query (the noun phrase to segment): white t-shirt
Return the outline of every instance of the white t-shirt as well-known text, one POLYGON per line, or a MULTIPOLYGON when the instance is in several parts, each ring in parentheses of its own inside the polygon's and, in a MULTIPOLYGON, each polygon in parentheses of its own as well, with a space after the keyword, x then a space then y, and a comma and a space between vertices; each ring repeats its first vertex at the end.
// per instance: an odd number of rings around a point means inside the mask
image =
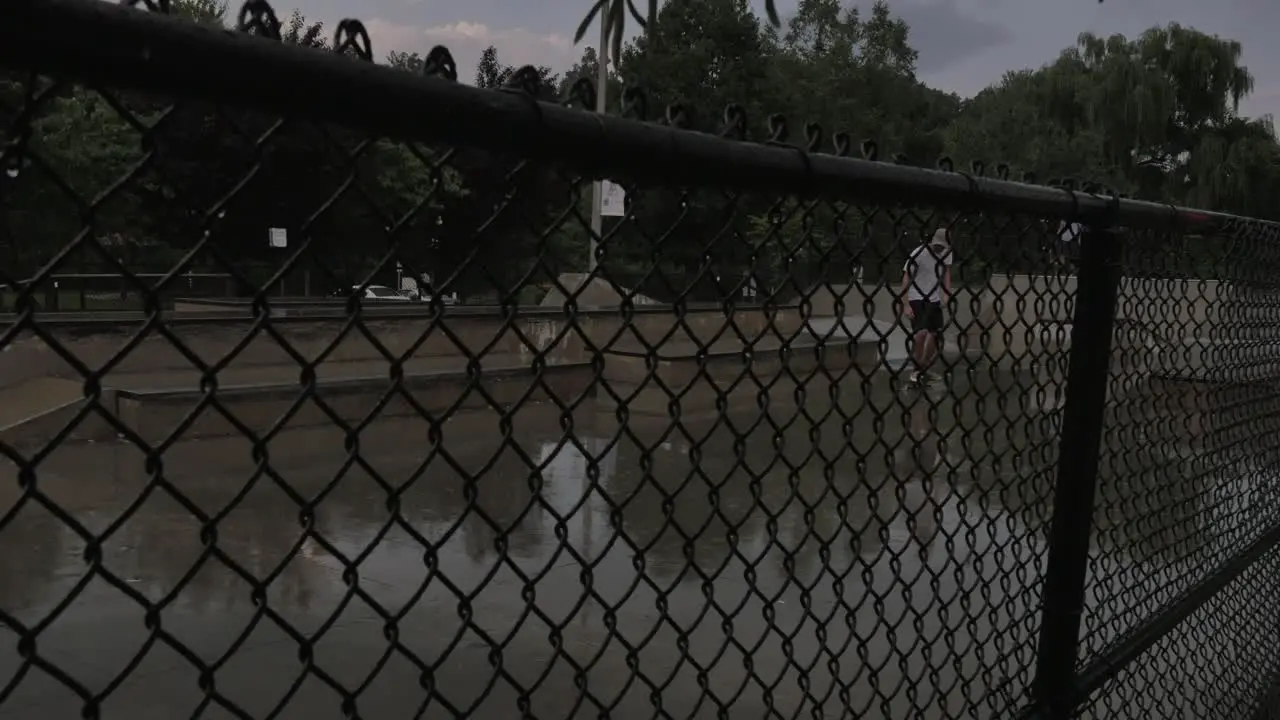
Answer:
POLYGON ((904 266, 904 271, 908 276, 908 284, 907 295, 908 301, 925 300, 932 302, 940 302, 942 281, 946 271, 952 265, 952 252, 949 248, 939 253, 927 245, 921 245, 911 252, 904 266))
POLYGON ((1064 242, 1074 242, 1079 240, 1083 232, 1083 229, 1080 223, 1069 223, 1062 226, 1060 233, 1060 240, 1064 242))

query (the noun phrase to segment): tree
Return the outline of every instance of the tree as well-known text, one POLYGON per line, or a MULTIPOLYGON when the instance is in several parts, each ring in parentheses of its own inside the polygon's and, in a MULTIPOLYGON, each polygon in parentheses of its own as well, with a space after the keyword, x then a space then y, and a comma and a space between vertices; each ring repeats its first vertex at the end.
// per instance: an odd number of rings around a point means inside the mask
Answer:
MULTIPOLYGON (((478 63, 475 78, 476 87, 491 89, 506 87, 514 79, 519 68, 503 64, 499 61, 496 48, 491 45, 484 50, 478 63)), ((548 66, 538 66, 534 68, 539 88, 539 98, 549 100, 556 100, 560 82, 558 74, 548 66)))
POLYGON ((1077 48, 1066 51, 1057 64, 1057 72, 1075 71, 1074 83, 1066 89, 1075 93, 1076 105, 1086 109, 1088 122, 1102 134, 1104 152, 1108 160, 1146 195, 1160 192, 1138 177, 1145 169, 1160 169, 1167 180, 1160 190, 1177 196, 1201 179, 1189 175, 1191 155, 1204 142, 1234 120, 1240 99, 1252 89, 1253 77, 1240 63, 1242 51, 1240 44, 1172 24, 1162 28, 1153 28, 1131 42, 1120 34, 1104 39, 1088 34, 1081 35, 1077 48))
POLYGON ((973 98, 964 102, 958 115, 946 130, 946 152, 963 168, 968 168, 973 161, 982 161, 994 170, 998 163, 1006 162, 1015 165, 1019 172, 1031 172, 1042 181, 1063 176, 1085 178, 1110 184, 1123 184, 1124 178, 1113 172, 1113 167, 1103 151, 1100 132, 1082 121, 1083 107, 1073 107, 1064 114, 1061 110, 1062 90, 1052 70, 1008 72, 1000 83, 984 90, 973 98))
POLYGON ((503 66, 498 60, 496 47, 490 45, 483 50, 476 70, 475 85, 481 88, 497 88, 502 87, 509 69, 503 66))
POLYGON ((1245 207, 1232 203, 1250 193, 1243 184, 1258 188, 1257 172, 1262 168, 1248 158, 1268 158, 1275 141, 1268 122, 1249 122, 1237 116, 1238 101, 1252 89, 1252 75, 1240 63, 1241 45, 1173 24, 1149 30, 1133 41, 1119 35, 1103 39, 1086 33, 1054 62, 1037 70, 1010 74, 997 86, 984 91, 968 103, 948 134, 953 154, 1018 163, 1039 176, 1069 175, 1096 180, 1146 198, 1183 203, 1193 201, 1213 207, 1245 207))
MULTIPOLYGON (((659 12, 659 0, 649 0, 646 17, 641 17, 635 5, 628 0, 594 0, 590 10, 577 29, 574 42, 580 42, 597 18, 607 26, 604 36, 605 43, 610 46, 612 57, 621 56, 626 20, 628 13, 639 23, 649 29, 658 24, 659 12)), ((769 23, 773 28, 781 25, 774 0, 765 0, 765 8, 769 23)))
MULTIPOLYGON (((1240 62, 1242 50, 1239 44, 1174 24, 1150 29, 1134 40, 1117 35, 1104 39, 1086 33, 1052 63, 1036 70, 1014 73, 965 104, 958 119, 947 131, 949 151, 959 160, 1005 161, 1035 173, 1041 181, 1064 176, 1100 182, 1107 186, 1146 199, 1268 217, 1276 215, 1271 201, 1280 181, 1279 148, 1269 119, 1250 120, 1237 116, 1238 103, 1252 88, 1252 76, 1240 62)), ((1211 262, 1198 259, 1196 273, 1211 272, 1211 262)), ((1187 250, 1186 257, 1208 257, 1204 252, 1187 250)))
POLYGON ((688 127, 715 132, 723 127, 723 109, 731 103, 745 104, 749 117, 761 117, 763 110, 760 103, 768 99, 772 88, 768 83, 768 65, 772 53, 746 0, 672 0, 663 7, 653 27, 624 50, 618 64, 620 74, 628 85, 644 88, 651 107, 659 108, 672 104, 682 105, 688 127))
MULTIPOLYGON (((745 0, 671 0, 647 18, 646 32, 626 46, 609 76, 610 112, 621 111, 622 85, 644 88, 644 98, 627 110, 701 131, 830 151, 833 133, 844 132, 854 155, 863 138, 874 138, 879 159, 933 167, 944 154, 965 171, 980 159, 991 174, 1002 161, 1043 181, 1065 177, 1094 180, 1139 197, 1265 217, 1277 215, 1272 199, 1280 188, 1280 148, 1269 118, 1243 118, 1236 107, 1253 85, 1238 43, 1175 25, 1153 28, 1135 38, 1085 36, 1042 68, 1013 72, 969 100, 928 87, 917 79, 910 27, 882 1, 862 8, 836 0, 802 0, 785 26, 760 23, 745 0), (787 125, 769 122, 776 112, 786 113, 787 125)), ((217 250, 190 259, 203 270, 228 261, 260 282, 286 258, 263 243, 267 227, 286 227, 311 244, 310 255, 354 283, 388 268, 390 257, 439 277, 453 277, 464 291, 499 286, 503 291, 585 265, 589 234, 589 182, 551 166, 475 148, 386 141, 340 128, 187 101, 175 105, 135 93, 102 94, 65 84, 44 99, 33 116, 18 113, 33 88, 26 73, 0 74, 0 145, 21 176, 3 181, 0 244, 6 272, 29 273, 47 261, 79 231, 82 207, 60 187, 59 177, 87 202, 106 193, 93 210, 96 244, 133 267, 167 269, 208 234, 217 250)), ((836 279, 860 262, 869 269, 892 262, 921 223, 869 213, 850 202, 735 195, 693 188, 628 186, 633 217, 607 221, 602 270, 621 284, 659 298, 716 297, 750 275, 775 286, 787 278, 836 279)), ((527 88, 543 101, 563 101, 579 79, 596 80, 599 58, 592 47, 562 77, 549 67, 512 68, 492 46, 484 51, 473 77, 481 88, 527 88)), ((323 26, 294 11, 281 28, 282 41, 329 52, 323 26)), ((193 22, 226 24, 226 0, 176 0, 173 11, 193 22)), ((392 51, 384 62, 407 72, 422 72, 421 54, 392 51)), ((102 264, 101 253, 80 253, 63 260, 68 269, 102 264)))
POLYGON ((425 60, 418 52, 409 52, 391 51, 386 58, 386 63, 391 67, 416 74, 421 74, 424 66, 425 60))
MULTIPOLYGON (((75 238, 82 228, 82 208, 105 196, 94 211, 94 239, 100 244, 136 248, 150 243, 132 231, 138 212, 137 196, 127 191, 107 194, 112 186, 143 158, 140 137, 100 95, 87 89, 71 88, 46 101, 31 125, 30 138, 14 168, 18 174, 11 192, 0 192, 0 198, 6 217, 6 230, 14 238, 36 239, 32 242, 14 242, 9 245, 6 271, 26 278, 75 238)), ((80 243, 81 251, 66 260, 65 269, 86 269, 104 262, 93 251, 93 242, 80 243)))
MULTIPOLYGON (((595 48, 588 46, 584 50, 580 59, 563 74, 560 83, 559 95, 562 99, 566 98, 574 85, 580 80, 584 79, 589 81, 594 88, 598 80, 599 68, 599 58, 595 48)), ((618 104, 622 97, 624 87, 623 82, 617 71, 616 63, 610 65, 608 75, 607 99, 610 103, 608 110, 612 112, 618 108, 618 104)), ((594 106, 586 109, 594 110, 594 106)))
MULTIPOLYGON (((672 121, 684 127, 713 133, 746 131, 752 119, 763 126, 764 110, 775 87, 770 82, 768 67, 772 52, 746 0, 673 0, 663 7, 650 27, 622 52, 617 71, 627 85, 642 88, 650 118, 662 118, 666 106, 678 111, 672 121), (742 127, 726 123, 726 107, 741 102, 742 127)), ((628 195, 638 215, 602 246, 604 270, 619 285, 659 299, 682 297, 709 299, 720 295, 716 282, 733 284, 744 276, 751 250, 745 238, 747 207, 736 207, 723 193, 704 191, 684 192, 680 189, 635 188, 628 195)), ((625 184, 629 178, 610 178, 625 184)))
MULTIPOLYGON (((320 271, 317 280, 323 284, 329 274, 340 285, 363 281, 370 273, 389 273, 388 253, 404 254, 405 259, 421 257, 435 194, 458 189, 455 174, 435 167, 432 152, 298 119, 282 119, 195 102, 183 102, 171 108, 144 97, 122 96, 119 110, 155 127, 148 136, 155 153, 126 191, 138 204, 137 215, 119 246, 156 248, 149 256, 127 258, 129 262, 169 270, 178 255, 209 238, 208 249, 189 260, 197 268, 217 271, 229 269, 248 275, 251 285, 260 285, 289 258, 295 256, 294 267, 304 272, 320 271), (287 251, 273 250, 265 242, 269 227, 290 230, 291 243, 287 251), (400 228, 392 237, 388 228, 400 228)), ((281 41, 329 52, 323 27, 295 11, 281 29, 281 41)), ((216 12, 194 12, 197 21, 217 21, 216 12)))
POLYGON ((287 23, 282 27, 281 34, 282 40, 287 43, 317 49, 329 49, 329 43, 324 34, 323 23, 319 22, 312 23, 307 21, 300 11, 293 10, 287 23))
POLYGON ((224 25, 229 8, 228 0, 174 0, 171 4, 171 14, 199 23, 205 23, 220 26, 224 25))
MULTIPOLYGON (((557 229, 553 218, 570 203, 571 180, 544 166, 516 157, 505 157, 477 147, 457 147, 449 152, 448 166, 462 192, 441 193, 432 265, 441 276, 452 278, 455 285, 465 291, 478 292, 498 290, 500 294, 517 291, 521 286, 564 270, 548 238, 557 229)), ((484 50, 476 72, 476 85, 487 88, 501 88, 513 83, 533 89, 539 100, 556 100, 560 79, 549 67, 517 68, 501 64, 495 47, 484 50)), ((412 57, 396 57, 397 64, 414 65, 412 57)))

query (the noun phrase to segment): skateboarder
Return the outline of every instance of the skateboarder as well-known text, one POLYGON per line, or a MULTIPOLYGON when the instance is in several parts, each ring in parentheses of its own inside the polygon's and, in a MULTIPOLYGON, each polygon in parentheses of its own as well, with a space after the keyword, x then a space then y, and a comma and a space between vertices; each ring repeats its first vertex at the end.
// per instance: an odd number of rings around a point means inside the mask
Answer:
POLYGON ((1073 258, 1078 257, 1078 248, 1084 232, 1081 224, 1073 221, 1061 220, 1058 225, 1056 245, 1054 249, 1056 265, 1059 272, 1070 269, 1073 258))
POLYGON ((910 378, 912 384, 927 383, 937 378, 926 372, 937 356, 941 345, 944 320, 943 308, 951 293, 951 267, 953 260, 949 231, 945 229, 936 230, 929 241, 920 245, 911 252, 904 266, 902 294, 904 312, 912 321, 912 359, 915 366, 910 378))

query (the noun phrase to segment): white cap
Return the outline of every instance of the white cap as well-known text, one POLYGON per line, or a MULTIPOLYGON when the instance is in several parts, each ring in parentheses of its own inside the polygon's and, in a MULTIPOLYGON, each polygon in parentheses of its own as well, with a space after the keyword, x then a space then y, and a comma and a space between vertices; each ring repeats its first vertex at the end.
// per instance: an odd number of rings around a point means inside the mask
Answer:
POLYGON ((930 244, 936 246, 949 247, 949 230, 945 229, 938 229, 933 234, 930 244))

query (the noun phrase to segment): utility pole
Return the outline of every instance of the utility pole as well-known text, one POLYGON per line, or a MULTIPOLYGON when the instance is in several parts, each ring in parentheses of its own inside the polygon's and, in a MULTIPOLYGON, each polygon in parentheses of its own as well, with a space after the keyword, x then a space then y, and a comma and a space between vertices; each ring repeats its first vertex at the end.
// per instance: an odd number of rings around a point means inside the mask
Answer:
MULTIPOLYGON (((597 51, 598 59, 598 74, 596 90, 596 104, 595 111, 600 114, 605 113, 607 108, 608 26, 607 18, 609 14, 603 11, 599 13, 600 19, 600 39, 597 51)), ((603 186, 601 180, 596 180, 593 185, 591 219, 591 236, 589 244, 588 273, 596 271, 596 256, 598 242, 602 232, 602 216, 603 186)))

